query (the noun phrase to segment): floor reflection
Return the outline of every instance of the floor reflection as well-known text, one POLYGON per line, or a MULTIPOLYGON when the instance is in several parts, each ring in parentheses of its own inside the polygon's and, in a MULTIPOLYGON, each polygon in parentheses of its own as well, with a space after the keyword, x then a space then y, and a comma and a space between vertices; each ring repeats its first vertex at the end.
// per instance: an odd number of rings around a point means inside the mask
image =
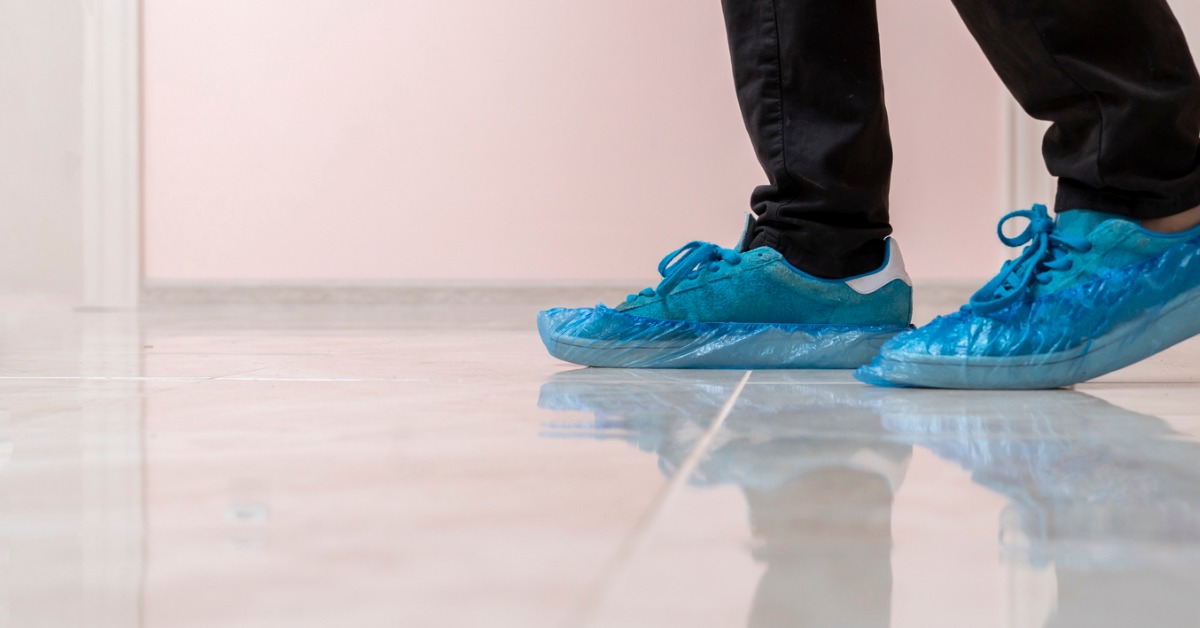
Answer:
MULTIPOLYGON (((847 384, 792 384, 782 374, 775 384, 750 382, 688 483, 740 486, 749 506, 749 525, 757 542, 753 555, 767 567, 757 588, 748 625, 887 626, 892 621, 891 511, 914 445, 964 468, 976 483, 1010 500, 998 524, 1000 552, 1015 572, 1049 574, 1033 591, 1027 582, 1012 584, 1008 594, 1019 625, 1058 627, 1134 626, 1193 626, 1200 615, 1200 602, 1192 592, 1200 585, 1200 445, 1184 437, 1159 418, 1131 412, 1080 392, 1001 393, 882 390, 847 384)), ((669 477, 695 448, 734 389, 733 381, 709 374, 577 370, 556 375, 542 387, 539 405, 545 409, 593 413, 593 421, 547 423, 546 436, 624 440, 658 457, 660 467, 669 477)))
POLYGON ((144 576, 143 457, 140 403, 135 386, 121 384, 76 390, 56 384, 41 387, 55 392, 58 403, 51 412, 26 400, 39 398, 47 392, 30 385, 1 387, 15 410, 0 413, 0 565, 0 627, 41 626, 74 626, 119 627, 140 625, 142 580, 144 576))

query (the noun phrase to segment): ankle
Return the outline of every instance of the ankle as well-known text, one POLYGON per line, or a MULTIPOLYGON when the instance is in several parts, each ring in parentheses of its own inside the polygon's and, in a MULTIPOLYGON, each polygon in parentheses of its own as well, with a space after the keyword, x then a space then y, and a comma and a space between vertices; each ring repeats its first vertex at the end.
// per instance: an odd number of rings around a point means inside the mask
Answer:
POLYGON ((869 242, 847 253, 835 255, 808 255, 795 248, 787 246, 786 242, 781 246, 775 247, 791 265, 810 275, 824 279, 838 280, 870 273, 879 270, 883 265, 887 256, 887 245, 885 240, 869 242))
POLYGON ((1160 233, 1169 234, 1182 232, 1200 226, 1200 206, 1187 211, 1167 217, 1145 220, 1141 221, 1141 226, 1148 230, 1160 233))

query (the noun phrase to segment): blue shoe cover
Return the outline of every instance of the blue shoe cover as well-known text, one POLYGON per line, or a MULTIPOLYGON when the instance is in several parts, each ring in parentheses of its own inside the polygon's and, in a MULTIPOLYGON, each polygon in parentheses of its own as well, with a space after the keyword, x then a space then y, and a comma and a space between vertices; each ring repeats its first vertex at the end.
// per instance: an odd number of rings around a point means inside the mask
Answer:
MULTIPOLYGON (((1067 387, 1124 368, 1200 333, 1200 229, 1175 237, 1149 233, 1128 221, 1108 227, 1110 240, 1122 239, 1126 251, 1157 247, 1156 254, 1137 263, 1119 266, 1078 257, 1079 265, 1093 263, 1094 272, 1085 279, 1042 294, 1017 294, 999 310, 970 305, 915 331, 901 335, 886 343, 873 363, 858 370, 854 376, 867 383, 884 386, 974 389, 1041 389, 1067 387)), ((1053 274, 1047 274, 1046 283, 1053 281, 1053 274)), ((1044 233, 1055 233, 1045 226, 1044 233)), ((1118 255, 1110 250, 1109 259, 1118 255)))
POLYGON ((538 326, 541 337, 551 355, 567 362, 593 367, 696 369, 851 369, 870 362, 885 342, 912 326, 853 326, 734 323, 708 323, 640 317, 622 313, 601 305, 594 308, 546 310, 538 315, 538 326))

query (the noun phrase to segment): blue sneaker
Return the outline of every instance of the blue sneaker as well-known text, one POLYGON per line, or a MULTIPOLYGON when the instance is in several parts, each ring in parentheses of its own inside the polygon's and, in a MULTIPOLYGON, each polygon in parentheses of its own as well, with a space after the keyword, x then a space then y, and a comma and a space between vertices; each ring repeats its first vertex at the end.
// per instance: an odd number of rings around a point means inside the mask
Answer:
POLYGON ((987 389, 1043 389, 1073 385, 1128 366, 1200 333, 1200 227, 1180 234, 1165 235, 1146 230, 1132 220, 1082 209, 1063 212, 1054 223, 1044 205, 1006 215, 1000 225, 1015 217, 1029 218, 1030 226, 1017 238, 1000 237, 1009 246, 1029 245, 959 311, 887 342, 876 361, 855 373, 860 380, 877 385, 987 389))
POLYGON ((911 327, 912 289, 897 244, 889 240, 887 261, 875 272, 839 281, 816 278, 793 267, 775 250, 765 246, 752 250, 726 249, 710 243, 693 242, 666 256, 658 267, 663 282, 632 296, 615 308, 555 309, 539 313, 538 326, 543 342, 553 357, 585 366, 636 368, 853 368, 868 362, 886 340, 911 327))

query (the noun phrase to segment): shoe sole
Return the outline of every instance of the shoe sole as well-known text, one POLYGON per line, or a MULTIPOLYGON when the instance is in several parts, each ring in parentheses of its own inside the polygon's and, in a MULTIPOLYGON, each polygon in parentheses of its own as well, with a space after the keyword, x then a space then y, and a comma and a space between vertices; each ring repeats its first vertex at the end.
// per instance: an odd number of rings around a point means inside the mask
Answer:
POLYGON ((1090 380, 1132 365, 1200 334, 1200 288, 1195 288, 1176 297, 1162 307, 1149 310, 1078 348, 1060 352, 1011 358, 972 357, 965 361, 960 358, 936 356, 923 356, 900 360, 882 356, 875 363, 856 370, 855 377, 861 381, 879 386, 957 389, 1022 390, 1062 388, 1090 380))
POLYGON ((842 326, 724 323, 702 323, 647 318, 622 314, 609 309, 590 308, 574 310, 549 310, 539 314, 538 325, 542 340, 551 355, 564 361, 585 366, 609 368, 685 369, 854 369, 871 361, 885 342, 901 332, 911 330, 912 326, 842 326), (586 327, 598 327, 604 333, 583 335, 577 332, 586 327))

